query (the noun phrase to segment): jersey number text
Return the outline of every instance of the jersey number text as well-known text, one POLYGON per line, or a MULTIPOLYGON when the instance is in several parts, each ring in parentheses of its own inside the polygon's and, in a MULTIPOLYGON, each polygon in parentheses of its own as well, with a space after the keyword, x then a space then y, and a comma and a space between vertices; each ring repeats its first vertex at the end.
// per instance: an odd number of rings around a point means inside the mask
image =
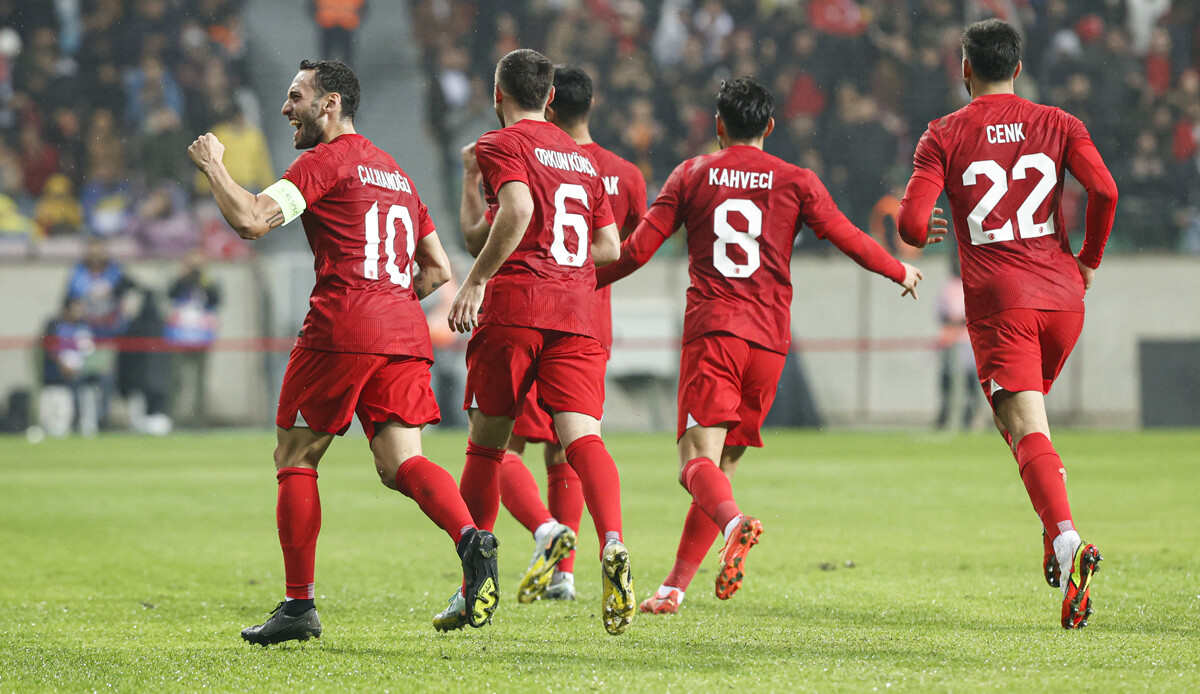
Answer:
MULTIPOLYGON (((412 276, 412 260, 415 247, 415 236, 412 218, 407 208, 397 205, 390 205, 384 225, 386 232, 384 247, 386 258, 384 269, 391 282, 407 289, 411 284, 412 276), (395 221, 399 219, 405 231, 406 248, 403 271, 398 267, 395 247, 396 231, 395 221)), ((366 236, 364 271, 365 279, 375 280, 379 279, 380 241, 380 220, 379 203, 375 202, 367 213, 364 220, 366 236)))
POLYGON ((751 200, 731 198, 724 201, 715 208, 713 226, 716 237, 713 248, 713 266, 724 276, 734 278, 745 278, 753 274, 761 265, 760 249, 758 239, 762 230, 762 212, 751 200), (729 223, 729 212, 737 212, 747 220, 747 231, 739 231, 729 223), (727 250, 730 244, 740 247, 746 255, 745 264, 739 264, 729 257, 727 250))
POLYGON ((993 184, 967 216, 967 222, 973 246, 1011 240, 1017 237, 1026 239, 1054 234, 1053 213, 1042 223, 1034 223, 1033 215, 1058 183, 1055 162, 1043 152, 1022 155, 1016 162, 1012 171, 1012 179, 1017 180, 1025 179, 1029 170, 1034 168, 1043 176, 1017 210, 1015 237, 1013 220, 1009 219, 998 229, 983 229, 983 222, 992 212, 1008 190, 1007 174, 995 160, 984 160, 972 162, 963 173, 962 181, 965 186, 975 185, 980 174, 990 180, 993 184))

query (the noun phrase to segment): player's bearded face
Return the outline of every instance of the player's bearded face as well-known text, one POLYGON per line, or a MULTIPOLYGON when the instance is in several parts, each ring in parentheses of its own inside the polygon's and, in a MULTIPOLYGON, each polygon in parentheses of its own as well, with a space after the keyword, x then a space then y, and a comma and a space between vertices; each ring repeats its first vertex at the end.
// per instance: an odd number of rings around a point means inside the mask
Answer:
POLYGON ((297 132, 294 137, 294 144, 296 149, 308 149, 314 147, 322 141, 324 136, 324 128, 319 124, 320 106, 315 100, 308 108, 296 110, 293 115, 295 119, 299 121, 297 132))

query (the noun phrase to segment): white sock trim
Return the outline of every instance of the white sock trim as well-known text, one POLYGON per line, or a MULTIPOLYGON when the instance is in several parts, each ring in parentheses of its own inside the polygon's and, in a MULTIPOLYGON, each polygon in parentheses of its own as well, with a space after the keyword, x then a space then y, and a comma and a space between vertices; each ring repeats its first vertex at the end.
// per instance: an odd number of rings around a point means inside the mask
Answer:
POLYGON ((745 515, 738 515, 729 522, 725 527, 723 531, 723 536, 726 540, 730 537, 731 533, 735 531, 740 523, 743 519, 745 515))
POLYGON ((673 591, 678 592, 678 599, 681 604, 685 595, 685 591, 680 588, 663 584, 658 589, 656 592, 656 597, 665 598, 673 591))

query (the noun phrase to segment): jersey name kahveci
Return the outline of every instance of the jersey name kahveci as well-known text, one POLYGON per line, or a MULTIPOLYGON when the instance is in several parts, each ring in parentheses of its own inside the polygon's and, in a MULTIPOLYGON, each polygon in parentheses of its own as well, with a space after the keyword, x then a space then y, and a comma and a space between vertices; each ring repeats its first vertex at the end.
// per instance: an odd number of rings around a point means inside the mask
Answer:
POLYGON ((516 249, 488 283, 480 310, 480 323, 528 327, 584 335, 600 339, 601 332, 591 308, 596 288, 595 267, 590 250, 594 231, 615 222, 604 185, 589 154, 558 127, 545 121, 522 120, 507 127, 482 135, 476 144, 476 156, 483 179, 485 198, 493 219, 501 186, 512 181, 527 184, 534 204, 533 216, 516 249))
POLYGON ((327 351, 401 355, 433 359, 426 320, 413 287, 413 255, 418 241, 436 230, 410 180, 390 156, 361 135, 347 134, 302 153, 282 176, 300 191, 306 206, 300 218, 314 256, 316 280, 310 299, 310 307, 297 343, 300 347, 327 351))

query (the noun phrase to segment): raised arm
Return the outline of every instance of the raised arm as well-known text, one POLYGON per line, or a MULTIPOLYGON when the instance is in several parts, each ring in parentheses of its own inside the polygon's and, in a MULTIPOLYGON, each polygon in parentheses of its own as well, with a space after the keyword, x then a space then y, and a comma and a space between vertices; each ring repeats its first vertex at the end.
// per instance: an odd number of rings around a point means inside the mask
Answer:
MULTIPOLYGON (((198 138, 188 149, 189 155, 196 166, 209 180, 214 198, 225 219, 241 238, 251 240, 259 238, 272 229, 285 223, 285 216, 280 204, 266 193, 255 195, 244 189, 233 180, 222 161, 225 148, 213 134, 207 133, 198 138)), ((295 196, 301 199, 297 190, 295 196)))
POLYGON ((486 204, 480 189, 482 177, 475 154, 476 144, 473 142, 462 149, 463 170, 462 193, 460 205, 460 224, 467 250, 473 257, 477 257, 481 251, 488 235, 489 227, 486 218, 486 204))
POLYGON ((413 277, 413 287, 419 299, 423 299, 451 279, 451 267, 449 259, 435 231, 421 238, 417 243, 414 254, 414 260, 419 268, 413 277))
POLYGON ((499 206, 484 245, 455 298, 448 319, 451 328, 459 332, 468 332, 478 324, 478 311, 483 299, 486 284, 517 247, 533 216, 535 206, 527 183, 513 180, 503 184, 498 192, 499 206))

